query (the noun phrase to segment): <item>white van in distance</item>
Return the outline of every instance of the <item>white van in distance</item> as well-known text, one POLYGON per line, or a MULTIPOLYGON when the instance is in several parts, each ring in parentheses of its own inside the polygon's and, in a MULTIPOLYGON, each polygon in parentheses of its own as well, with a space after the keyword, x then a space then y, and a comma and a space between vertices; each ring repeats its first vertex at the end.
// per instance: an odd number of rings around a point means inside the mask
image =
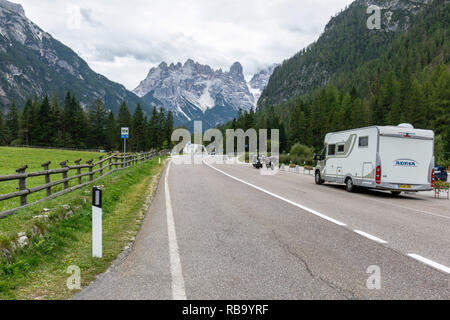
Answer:
POLYGON ((430 130, 415 129, 411 124, 402 124, 398 126, 376 126, 350 130, 327 134, 325 138, 325 147, 321 155, 315 155, 314 159, 318 161, 315 171, 315 183, 320 184, 327 182, 345 184, 347 191, 353 192, 357 186, 391 191, 396 196, 403 191, 414 192, 432 190, 434 161, 434 132, 430 130))

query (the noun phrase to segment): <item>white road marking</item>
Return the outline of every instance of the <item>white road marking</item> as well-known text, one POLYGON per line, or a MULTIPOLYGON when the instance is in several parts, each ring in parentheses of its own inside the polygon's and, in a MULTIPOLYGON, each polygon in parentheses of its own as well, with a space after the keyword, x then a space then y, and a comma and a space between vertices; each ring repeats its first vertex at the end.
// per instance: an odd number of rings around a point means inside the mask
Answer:
POLYGON ((369 239, 382 244, 387 244, 388 242, 379 238, 364 232, 359 230, 354 230, 354 232, 369 239))
POLYGON ((417 260, 434 268, 450 274, 450 268, 438 263, 428 259, 416 254, 409 254, 407 255, 417 260))
MULTIPOLYGON (((264 189, 247 182, 241 179, 235 177, 221 170, 216 168, 205 161, 203 161, 204 164, 217 171, 233 179, 249 186, 272 196, 302 209, 324 219, 341 226, 345 226, 347 225, 337 220, 331 218, 316 211, 308 208, 264 189)), ((434 268, 439 270, 450 274, 450 268, 440 264, 416 254, 408 254, 408 256, 417 260, 434 268)), ((383 244, 387 244, 388 242, 364 232, 359 230, 353 230, 354 232, 371 240, 383 244)), ((412 210, 430 214, 432 214, 427 212, 412 209, 412 210)), ((447 218, 449 217, 442 216, 441 217, 447 218)))
POLYGON ((203 161, 206 165, 215 170, 235 180, 265 193, 290 204, 310 213, 328 221, 338 225, 341 226, 346 226, 346 224, 334 219, 327 216, 314 210, 297 203, 278 195, 259 187, 240 179, 233 176, 221 170, 220 170, 209 164, 205 161, 203 161))
POLYGON ((172 295, 174 300, 187 300, 186 295, 183 275, 177 240, 172 208, 171 203, 168 180, 171 164, 171 162, 169 162, 165 178, 165 192, 166 208, 167 222, 168 234, 169 246, 170 264, 172 280, 172 295))

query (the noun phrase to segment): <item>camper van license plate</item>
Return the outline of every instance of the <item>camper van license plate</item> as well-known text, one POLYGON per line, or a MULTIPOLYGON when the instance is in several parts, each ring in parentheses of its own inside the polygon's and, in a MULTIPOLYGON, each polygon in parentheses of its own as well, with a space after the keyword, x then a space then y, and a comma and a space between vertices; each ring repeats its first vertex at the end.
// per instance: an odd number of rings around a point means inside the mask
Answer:
POLYGON ((399 185, 400 189, 412 189, 412 186, 410 185, 399 185))

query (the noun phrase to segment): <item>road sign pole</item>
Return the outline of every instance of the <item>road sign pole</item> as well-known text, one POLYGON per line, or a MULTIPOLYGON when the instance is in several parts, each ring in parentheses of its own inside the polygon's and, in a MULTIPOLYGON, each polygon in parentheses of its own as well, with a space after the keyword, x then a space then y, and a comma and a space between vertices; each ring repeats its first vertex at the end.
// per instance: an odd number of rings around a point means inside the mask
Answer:
POLYGON ((102 190, 96 187, 93 187, 92 196, 92 256, 96 258, 102 258, 102 190))
POLYGON ((124 157, 125 167, 127 166, 126 163, 126 141, 129 137, 129 128, 127 127, 122 127, 121 130, 121 137, 124 141, 124 157))

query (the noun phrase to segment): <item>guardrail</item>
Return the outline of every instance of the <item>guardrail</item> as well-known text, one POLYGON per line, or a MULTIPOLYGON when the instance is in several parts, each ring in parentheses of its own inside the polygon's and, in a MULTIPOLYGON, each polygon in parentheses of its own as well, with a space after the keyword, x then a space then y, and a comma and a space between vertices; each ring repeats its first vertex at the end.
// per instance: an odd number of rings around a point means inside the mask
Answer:
POLYGON ((82 158, 75 161, 75 165, 69 166, 68 161, 64 161, 59 164, 62 167, 58 169, 49 169, 50 161, 42 164, 43 170, 36 172, 26 172, 28 165, 17 169, 15 174, 0 176, 0 183, 5 181, 18 180, 18 191, 0 195, 0 201, 16 198, 20 197, 20 206, 14 208, 6 211, 0 212, 0 219, 13 214, 19 210, 36 204, 40 202, 54 198, 78 189, 92 183, 103 177, 116 171, 126 169, 141 162, 144 162, 152 159, 157 155, 161 156, 164 152, 158 153, 155 151, 145 153, 124 155, 108 153, 106 158, 100 156, 98 161, 94 163, 94 159, 86 161, 86 164, 81 164, 82 158), (39 177, 41 176, 45 177, 45 184, 30 188, 27 188, 27 179, 33 177, 39 177), (32 203, 28 203, 28 195, 45 190, 46 190, 46 196, 32 203), (63 190, 53 193, 52 188, 63 184, 63 190), (51 181, 51 176, 61 173, 62 179, 51 181), (68 185, 71 180, 76 180, 77 184, 71 187, 68 185), (69 176, 69 172, 73 170, 77 172, 74 176, 69 176), (83 183, 83 177, 89 177, 87 182, 83 183), (94 175, 98 173, 100 175, 94 180, 94 175), (87 172, 81 172, 84 168, 87 172))
MULTIPOLYGON (((300 174, 300 170, 302 167, 294 164, 287 165, 285 164, 281 164, 280 169, 282 171, 292 172, 295 173, 300 174)), ((306 165, 304 166, 303 166, 303 174, 306 174, 306 171, 308 171, 309 176, 313 170, 314 172, 314 167, 312 166, 306 165)))

